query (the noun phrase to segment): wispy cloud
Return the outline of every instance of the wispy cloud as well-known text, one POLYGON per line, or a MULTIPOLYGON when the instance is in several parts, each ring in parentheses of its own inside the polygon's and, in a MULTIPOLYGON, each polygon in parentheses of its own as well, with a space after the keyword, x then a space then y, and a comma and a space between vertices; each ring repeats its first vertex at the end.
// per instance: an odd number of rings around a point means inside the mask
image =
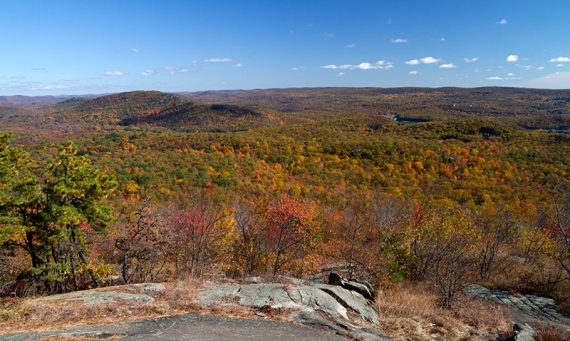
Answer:
POLYGON ((233 65, 233 66, 237 68, 241 68, 245 66, 241 63, 237 63, 233 65))
POLYGON ((456 67, 456 65, 451 63, 446 63, 448 64, 442 64, 438 67, 445 69, 457 68, 456 67))
POLYGON ((356 46, 356 44, 348 44, 343 46, 345 47, 343 48, 355 48, 356 46))
POLYGON ((197 61, 193 61, 192 64, 192 66, 188 67, 177 67, 169 66, 164 68, 165 71, 172 75, 177 74, 183 73, 187 73, 191 72, 195 70, 198 64, 197 65, 197 61))
POLYGON ((567 89, 570 82, 570 72, 557 72, 547 76, 538 78, 530 81, 526 82, 525 86, 538 88, 559 89, 567 89))
POLYGON ((564 64, 562 63, 558 63, 560 64, 556 64, 556 67, 560 67, 558 68, 563 67, 564 67, 564 64))
POLYGON ((210 59, 206 59, 205 62, 210 63, 227 63, 232 62, 232 59, 230 58, 208 58, 210 59))
POLYGON ((503 18, 497 22, 497 24, 502 25, 506 25, 508 24, 508 20, 505 18, 503 18))
POLYGON ((413 70, 408 73, 411 75, 417 75, 418 73, 418 71, 417 70, 413 70))
POLYGON ((150 76, 155 74, 155 71, 151 69, 146 69, 140 73, 142 74, 140 75, 145 76, 150 76))
POLYGON ((357 69, 361 70, 384 69, 389 69, 393 67, 393 63, 381 60, 374 63, 364 62, 357 64, 344 64, 340 65, 332 64, 321 66, 321 68, 328 69, 352 70, 357 69))
POLYGON ((134 47, 129 50, 134 53, 139 53, 140 51, 140 49, 138 48, 134 48, 134 47))
POLYGON ((480 58, 478 57, 470 57, 472 58, 467 57, 463 60, 467 63, 473 63, 479 61, 480 58))
POLYGON ((531 65, 516 64, 516 66, 523 69, 527 71, 534 69, 535 67, 531 65))
POLYGON ((553 58, 549 60, 550 62, 555 63, 566 63, 570 62, 570 57, 561 56, 559 57, 553 58))
POLYGON ((405 62, 406 64, 411 65, 417 65, 421 62, 417 59, 411 59, 413 60, 409 60, 405 62))
POLYGON ((343 72, 338 72, 337 74, 338 76, 342 76, 346 74, 343 72))
POLYGON ((392 44, 398 44, 407 43, 408 41, 408 39, 406 38, 392 38, 391 40, 392 44))
POLYGON ((487 80, 502 80, 503 78, 499 76, 490 76, 492 77, 487 77, 487 80))
POLYGON ((519 56, 514 54, 513 54, 506 56, 506 61, 509 62, 517 62, 519 60, 519 56))
POLYGON ((335 34, 330 32, 324 32, 323 35, 324 37, 329 38, 334 38, 335 36, 335 34))
POLYGON ((120 77, 125 75, 125 73, 121 71, 113 70, 109 71, 107 71, 103 72, 103 75, 111 77, 120 77))

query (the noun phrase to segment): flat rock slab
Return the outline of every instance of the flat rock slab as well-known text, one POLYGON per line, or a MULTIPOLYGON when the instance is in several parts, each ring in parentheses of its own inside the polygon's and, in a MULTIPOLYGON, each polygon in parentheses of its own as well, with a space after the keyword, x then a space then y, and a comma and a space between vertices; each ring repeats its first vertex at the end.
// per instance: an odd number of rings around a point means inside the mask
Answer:
POLYGON ((135 301, 145 303, 153 302, 154 298, 145 294, 138 294, 109 291, 84 291, 80 292, 76 292, 50 296, 39 298, 35 301, 41 302, 45 302, 61 304, 74 304, 81 303, 88 306, 93 305, 127 301, 135 301))
POLYGON ((322 329, 327 329, 338 335, 346 337, 353 340, 366 341, 387 341, 391 340, 388 336, 376 330, 369 328, 365 328, 357 326, 345 321, 339 320, 332 321, 318 315, 315 311, 305 310, 291 314, 291 316, 294 320, 303 324, 322 329))
POLYGON ((206 341, 215 340, 270 340, 274 341, 289 340, 347 340, 347 338, 320 330, 300 325, 275 321, 203 315, 187 314, 154 319, 148 319, 113 325, 98 325, 84 326, 43 332, 0 335, 0 339, 10 341, 39 340, 40 338, 53 337, 108 339, 117 338, 121 340, 202 340, 206 341))
POLYGON ((199 303, 205 305, 224 304, 228 305, 235 304, 254 307, 258 307, 269 306, 273 308, 293 308, 302 309, 307 308, 320 310, 334 317, 342 317, 347 318, 347 310, 331 296, 314 287, 308 286, 287 289, 283 284, 267 284, 261 283, 259 284, 248 284, 242 285, 226 284, 218 285, 210 289, 203 291, 198 294, 199 303))
POLYGON ((556 305, 553 299, 526 294, 513 295, 506 291, 498 290, 490 290, 480 285, 473 284, 465 287, 464 291, 471 296, 486 299, 492 302, 510 307, 519 317, 523 317, 522 321, 526 321, 524 317, 540 321, 540 322, 560 324, 568 326, 570 323, 570 319, 560 314, 556 310, 556 305))
POLYGON ((302 310, 309 309, 323 312, 333 318, 340 318, 349 319, 348 309, 352 310, 364 320, 377 324, 379 323, 377 313, 368 300, 357 292, 351 291, 338 286, 321 284, 305 285, 294 287, 287 287, 282 284, 268 284, 261 283, 240 285, 232 284, 222 284, 201 292, 198 295, 199 303, 205 305, 224 304, 229 305, 236 304, 254 307, 270 306, 274 308, 292 308, 302 310))

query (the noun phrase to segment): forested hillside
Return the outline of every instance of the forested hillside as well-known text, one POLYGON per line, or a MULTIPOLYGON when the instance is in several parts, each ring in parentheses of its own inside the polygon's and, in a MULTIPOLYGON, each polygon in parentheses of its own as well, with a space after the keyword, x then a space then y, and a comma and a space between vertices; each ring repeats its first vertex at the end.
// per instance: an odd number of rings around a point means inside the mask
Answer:
POLYGON ((462 285, 469 282, 554 296, 570 311, 567 303, 570 275, 569 211, 570 145, 570 91, 499 88, 462 89, 450 88, 351 89, 319 88, 170 94, 155 92, 122 93, 90 99, 70 99, 50 106, 0 108, 0 124, 4 132, 0 145, 0 240, 2 244, 0 289, 22 295, 99 286, 115 275, 125 282, 166 280, 188 275, 199 277, 216 273, 234 277, 264 274, 309 275, 331 266, 341 266, 350 274, 384 286, 396 283, 425 283, 437 294, 442 305, 451 308, 462 285))

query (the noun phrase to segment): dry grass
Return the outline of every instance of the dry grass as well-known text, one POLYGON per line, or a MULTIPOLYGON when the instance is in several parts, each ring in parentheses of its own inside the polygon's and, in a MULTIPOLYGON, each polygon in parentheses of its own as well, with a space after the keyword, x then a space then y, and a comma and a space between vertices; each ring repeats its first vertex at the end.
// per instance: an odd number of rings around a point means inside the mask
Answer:
MULTIPOLYGON (((61 302, 30 299, 19 299, 0 302, 0 330, 7 332, 53 329, 79 324, 102 324, 168 315, 173 315, 191 312, 205 313, 204 308, 191 303, 195 300, 197 292, 212 283, 195 280, 185 280, 166 285, 166 290, 162 293, 147 293, 155 298, 155 302, 147 303, 132 301, 124 301, 90 306, 82 304, 61 304, 61 302)), ((132 286, 95 289, 104 291, 110 289, 114 291, 133 292, 132 286)))
POLYGON ((535 340, 538 341, 567 341, 568 337, 567 336, 563 336, 557 328, 553 326, 548 326, 550 327, 544 327, 536 331, 535 340))
MULTIPOLYGON (((197 295, 201 290, 211 287, 215 284, 207 280, 187 279, 172 283, 167 283, 165 292, 159 292, 145 293, 154 297, 155 301, 148 303, 133 301, 124 301, 105 304, 97 304, 92 306, 81 304, 63 304, 59 301, 51 301, 32 299, 8 299, 0 301, 0 334, 28 331, 37 331, 51 329, 57 329, 80 324, 109 324, 152 317, 169 316, 189 313, 222 315, 232 317, 267 318, 278 320, 287 320, 290 312, 286 309, 272 309, 267 307, 255 308, 236 305, 227 305, 223 303, 209 307, 197 304, 197 295)), ((104 291, 108 290, 133 293, 137 291, 131 285, 98 289, 94 290, 104 291)))
POLYGON ((463 299, 454 309, 449 310, 441 308, 437 305, 437 297, 422 285, 417 284, 413 285, 399 285, 388 288, 379 293, 376 302, 379 310, 382 327, 386 332, 396 340, 404 340, 415 339, 424 340, 443 339, 464 340, 473 339, 473 335, 484 335, 490 332, 504 332, 510 330, 512 323, 504 309, 476 300, 463 299))

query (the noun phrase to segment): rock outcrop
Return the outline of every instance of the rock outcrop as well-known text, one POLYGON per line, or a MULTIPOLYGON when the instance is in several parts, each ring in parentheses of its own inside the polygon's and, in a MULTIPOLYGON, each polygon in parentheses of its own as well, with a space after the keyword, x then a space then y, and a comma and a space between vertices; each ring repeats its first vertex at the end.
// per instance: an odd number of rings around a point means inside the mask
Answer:
POLYGON ((371 284, 365 281, 353 280, 349 280, 344 278, 336 273, 333 272, 329 274, 328 281, 330 285, 340 286, 348 290, 357 292, 361 294, 365 298, 371 300, 375 299, 375 293, 374 289, 371 284))
POLYGON ((522 324, 516 323, 513 328, 513 329, 515 333, 514 340, 517 341, 534 341, 535 331, 530 325, 526 323, 522 324))
MULTIPOLYGON (((376 330, 374 326, 379 324, 378 316, 371 301, 357 291, 334 285, 305 282, 297 282, 295 284, 261 283, 253 283, 246 284, 222 284, 203 291, 198 294, 198 303, 205 305, 238 305, 256 307, 269 307, 273 309, 289 308, 293 310, 290 316, 294 320, 301 323, 331 330, 337 334, 359 340, 388 340, 386 336, 376 330)), ((366 289, 367 295, 373 298, 373 290, 366 289)))
POLYGON ((480 285, 472 284, 465 287, 464 291, 471 296, 486 299, 492 302, 509 307, 520 317, 526 317, 548 323, 552 323, 570 325, 570 319, 561 315, 556 310, 556 305, 554 299, 527 294, 521 294, 513 295, 506 291, 498 290, 490 290, 480 285))

